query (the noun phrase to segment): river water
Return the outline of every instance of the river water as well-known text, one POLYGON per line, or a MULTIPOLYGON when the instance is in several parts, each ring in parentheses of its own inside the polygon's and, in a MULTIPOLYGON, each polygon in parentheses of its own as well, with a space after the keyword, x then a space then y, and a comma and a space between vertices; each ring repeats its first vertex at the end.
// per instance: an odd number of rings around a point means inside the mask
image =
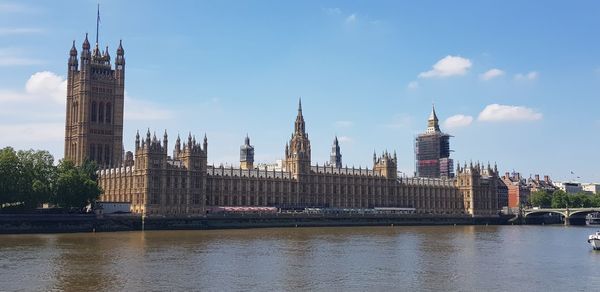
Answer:
POLYGON ((586 240, 595 229, 587 227, 539 226, 454 226, 420 227, 391 227, 297 228, 194 231, 168 231, 25 235, 0 235, 0 291, 174 291, 307 290, 330 291, 555 291, 600 291, 600 252, 592 251, 586 240))

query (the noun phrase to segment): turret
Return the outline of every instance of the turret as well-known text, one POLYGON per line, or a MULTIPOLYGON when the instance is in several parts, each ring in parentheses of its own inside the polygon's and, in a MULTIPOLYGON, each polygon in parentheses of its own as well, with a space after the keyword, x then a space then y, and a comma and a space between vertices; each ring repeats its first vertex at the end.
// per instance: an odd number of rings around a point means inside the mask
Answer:
POLYGON ((136 151, 140 146, 140 140, 139 129, 136 133, 135 146, 136 151))
POLYGON ((389 154, 387 151, 384 151, 378 159, 375 155, 374 167, 374 171, 380 175, 389 179, 395 179, 397 176, 397 165, 393 158, 389 154))
POLYGON ((329 164, 333 167, 338 168, 342 168, 342 156, 340 150, 339 142, 337 136, 335 136, 332 146, 332 149, 330 155, 330 159, 329 164))
POLYGON ((208 145, 206 133, 205 133, 204 137, 203 146, 203 150, 205 153, 206 156, 207 154, 207 152, 208 148, 207 150, 208 145))
POLYGON ((181 148, 181 140, 179 134, 178 135, 175 144, 175 150, 174 148, 173 158, 176 159, 180 156, 181 148))
POLYGON ((299 98, 297 115, 294 127, 294 131, 289 142, 289 148, 287 152, 284 167, 288 171, 292 172, 295 177, 301 174, 306 174, 310 172, 311 149, 310 142, 308 135, 305 131, 305 123, 303 118, 301 101, 299 98))
POLYGON ((248 136, 249 135, 246 135, 244 143, 245 144, 240 147, 240 168, 248 170, 249 169, 253 169, 254 155, 254 147, 250 144, 250 140, 248 136))
POLYGON ((89 62, 91 58, 90 48, 90 44, 88 40, 88 34, 86 33, 84 41, 82 45, 82 50, 80 58, 81 60, 81 69, 82 71, 85 67, 85 65, 89 64, 89 62))
POLYGON ((76 48, 75 45, 75 41, 73 41, 72 48, 70 49, 68 65, 69 65, 69 72, 72 71, 77 71, 78 62, 77 57, 78 53, 76 48))
POLYGON ((165 130, 163 137, 163 145, 165 153, 167 153, 168 149, 168 135, 166 129, 165 130))

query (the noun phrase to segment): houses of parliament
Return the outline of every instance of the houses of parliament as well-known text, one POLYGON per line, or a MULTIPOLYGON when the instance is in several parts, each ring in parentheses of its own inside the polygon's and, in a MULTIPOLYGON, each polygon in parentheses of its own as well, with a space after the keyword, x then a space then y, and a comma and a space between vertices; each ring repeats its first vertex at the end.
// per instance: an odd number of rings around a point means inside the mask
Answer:
MULTIPOLYGON (((311 160, 311 144, 303 115, 301 101, 298 105, 291 139, 282 149, 285 156, 279 169, 254 166, 254 149, 247 136, 240 150, 240 167, 210 166, 207 162, 209 151, 207 136, 198 141, 191 133, 186 137, 176 137, 172 153, 167 132, 158 138, 149 131, 135 136, 135 149, 125 152, 123 145, 124 91, 125 81, 125 52, 120 42, 113 62, 108 49, 101 50, 98 41, 92 49, 86 35, 79 54, 74 42, 69 54, 68 65, 65 140, 65 158, 80 166, 85 160, 94 160, 99 166, 99 183, 103 191, 100 201, 131 202, 131 212, 145 215, 180 216, 204 216, 214 206, 272 206, 282 208, 302 208, 306 207, 359 209, 379 207, 393 207, 414 208, 416 213, 475 216, 495 216, 498 212, 498 168, 479 164, 458 165, 452 176, 439 178, 411 177, 398 177, 396 153, 373 154, 372 168, 343 167, 340 147, 336 137, 333 143, 330 162, 323 165, 314 164, 311 160)), ((441 131, 433 108, 426 132, 435 133, 441 131)))

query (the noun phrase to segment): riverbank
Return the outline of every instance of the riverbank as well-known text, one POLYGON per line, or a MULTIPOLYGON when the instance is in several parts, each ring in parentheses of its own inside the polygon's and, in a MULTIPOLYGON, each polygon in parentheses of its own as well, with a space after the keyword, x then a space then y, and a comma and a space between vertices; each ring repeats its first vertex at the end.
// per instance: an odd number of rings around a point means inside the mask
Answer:
POLYGON ((267 228, 280 227, 375 226, 453 225, 496 225, 507 224, 508 217, 479 217, 475 218, 467 216, 399 215, 327 215, 293 214, 245 215, 236 215, 201 217, 146 217, 127 215, 97 216, 93 214, 45 214, 41 215, 27 214, 20 215, 16 214, 0 214, 0 234, 49 233, 102 232, 152 230, 198 230, 221 229, 267 228))

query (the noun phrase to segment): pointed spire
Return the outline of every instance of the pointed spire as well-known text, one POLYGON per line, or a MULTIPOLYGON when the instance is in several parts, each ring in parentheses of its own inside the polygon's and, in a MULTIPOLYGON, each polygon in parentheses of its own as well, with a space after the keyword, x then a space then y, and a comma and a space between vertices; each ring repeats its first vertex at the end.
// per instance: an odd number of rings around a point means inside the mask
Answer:
POLYGON ((110 61, 109 48, 107 45, 106 48, 104 52, 104 57, 107 58, 107 61, 110 61))
POLYGON ((122 46, 122 39, 121 41, 120 39, 119 44, 117 51, 117 55, 122 55, 124 54, 124 50, 122 46))
POLYGON ((439 121, 436 114, 435 109, 435 107, 432 103, 432 110, 429 117, 428 122, 428 127, 426 132, 428 133, 439 132, 441 131, 439 127, 439 121))
POLYGON ((73 40, 72 48, 70 50, 70 56, 77 56, 77 50, 75 46, 75 40, 73 40))
POLYGON ((99 42, 99 31, 100 15, 99 8, 99 4, 98 2, 97 11, 97 19, 96 36, 96 44, 100 43, 99 42))
POLYGON ((300 134, 305 135, 305 124, 302 113, 302 109, 301 98, 299 98, 298 111, 297 117, 295 123, 295 134, 300 134))
POLYGON ((248 135, 248 133, 246 133, 245 141, 245 145, 249 146, 250 144, 250 139, 248 135))
POLYGON ((82 48, 84 51, 88 51, 90 48, 90 44, 88 40, 88 32, 87 34, 86 32, 84 41, 82 47, 82 48))

